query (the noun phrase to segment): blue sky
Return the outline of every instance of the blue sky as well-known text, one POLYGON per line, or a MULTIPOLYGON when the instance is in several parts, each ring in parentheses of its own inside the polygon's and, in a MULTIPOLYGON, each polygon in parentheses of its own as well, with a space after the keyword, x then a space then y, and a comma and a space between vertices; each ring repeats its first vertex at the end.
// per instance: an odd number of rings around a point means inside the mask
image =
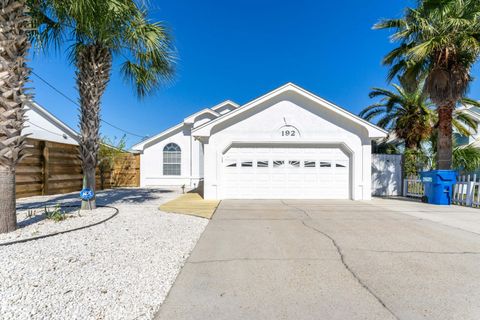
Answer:
MULTIPOLYGON (((197 1, 191 0, 150 0, 150 15, 152 19, 164 21, 173 33, 178 54, 177 72, 174 81, 158 91, 155 95, 142 100, 137 99, 132 88, 119 76, 118 69, 121 60, 115 60, 112 79, 104 96, 102 108, 102 118, 126 130, 144 136, 153 135, 177 123, 190 114, 228 99, 243 104, 287 82, 292 82, 355 113, 371 103, 368 94, 372 86, 387 86, 385 79, 387 69, 381 65, 381 59, 392 47, 386 31, 371 31, 372 25, 381 18, 400 17, 405 6, 410 5, 414 1, 356 0, 333 1, 303 0, 291 1, 257 0, 230 1, 214 0, 197 1)), ((48 54, 40 53, 32 54, 31 63, 33 70, 71 98, 77 100, 74 76, 74 68, 70 66, 64 54, 52 52, 48 54)), ((78 129, 78 108, 32 75, 35 99, 43 106, 74 129, 78 129)), ((101 133, 110 137, 122 137, 122 132, 103 124, 101 133)), ((472 98, 480 99, 480 80, 473 84, 470 94, 472 98)), ((138 142, 139 138, 128 136, 128 145, 138 142)), ((473 74, 480 74, 478 66, 473 74)))

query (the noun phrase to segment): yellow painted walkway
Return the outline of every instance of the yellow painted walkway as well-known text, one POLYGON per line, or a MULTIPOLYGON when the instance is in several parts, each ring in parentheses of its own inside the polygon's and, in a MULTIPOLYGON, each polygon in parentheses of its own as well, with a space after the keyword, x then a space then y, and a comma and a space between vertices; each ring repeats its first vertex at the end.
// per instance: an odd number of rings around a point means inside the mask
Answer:
POLYGON ((220 201, 214 200, 205 200, 197 193, 189 193, 179 196, 179 197, 160 206, 160 210, 165 212, 176 213, 191 215, 211 219, 220 201))

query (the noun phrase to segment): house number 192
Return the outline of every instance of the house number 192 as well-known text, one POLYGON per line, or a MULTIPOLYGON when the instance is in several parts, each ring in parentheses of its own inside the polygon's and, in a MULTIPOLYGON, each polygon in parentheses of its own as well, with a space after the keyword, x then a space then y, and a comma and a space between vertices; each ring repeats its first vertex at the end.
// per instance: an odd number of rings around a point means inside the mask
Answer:
POLYGON ((281 131, 282 137, 287 137, 296 136, 296 131, 294 130, 283 130, 281 131))

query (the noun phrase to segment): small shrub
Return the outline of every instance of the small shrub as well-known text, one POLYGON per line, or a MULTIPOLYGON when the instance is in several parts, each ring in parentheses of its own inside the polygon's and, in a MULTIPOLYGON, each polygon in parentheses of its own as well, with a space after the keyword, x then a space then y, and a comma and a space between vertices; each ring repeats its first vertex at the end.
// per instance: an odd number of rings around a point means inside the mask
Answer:
POLYGON ((36 210, 30 209, 29 209, 26 214, 26 218, 30 219, 36 216, 36 210))
POLYGON ((420 150, 406 149, 404 153, 404 173, 405 177, 417 176, 420 172, 428 168, 428 157, 420 150))
POLYGON ((46 218, 54 221, 57 222, 65 220, 66 218, 65 212, 61 209, 59 204, 58 204, 52 209, 54 210, 50 210, 45 206, 44 210, 45 212, 45 216, 46 218))

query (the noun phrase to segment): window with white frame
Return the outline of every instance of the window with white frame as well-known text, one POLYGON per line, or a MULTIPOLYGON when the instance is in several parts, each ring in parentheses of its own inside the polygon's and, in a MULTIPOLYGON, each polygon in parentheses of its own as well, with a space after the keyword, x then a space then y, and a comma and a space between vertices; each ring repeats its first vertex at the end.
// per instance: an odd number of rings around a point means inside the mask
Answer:
POLYGON ((169 143, 164 147, 163 152, 163 175, 176 176, 181 176, 181 149, 177 144, 173 143, 169 143))

